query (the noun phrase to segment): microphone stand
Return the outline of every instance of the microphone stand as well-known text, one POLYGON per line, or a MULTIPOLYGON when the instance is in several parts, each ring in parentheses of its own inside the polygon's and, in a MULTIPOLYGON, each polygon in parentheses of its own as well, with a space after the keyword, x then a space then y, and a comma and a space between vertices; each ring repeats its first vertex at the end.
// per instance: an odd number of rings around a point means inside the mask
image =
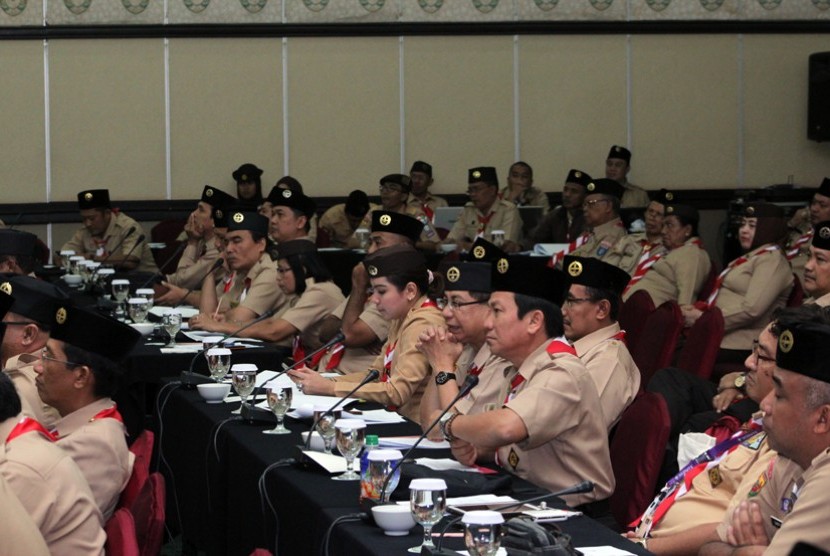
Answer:
POLYGON ((146 238, 145 234, 141 234, 138 238, 136 242, 133 246, 124 257, 124 259, 119 263, 115 265, 116 270, 120 270, 122 266, 131 255, 134 251, 146 238))

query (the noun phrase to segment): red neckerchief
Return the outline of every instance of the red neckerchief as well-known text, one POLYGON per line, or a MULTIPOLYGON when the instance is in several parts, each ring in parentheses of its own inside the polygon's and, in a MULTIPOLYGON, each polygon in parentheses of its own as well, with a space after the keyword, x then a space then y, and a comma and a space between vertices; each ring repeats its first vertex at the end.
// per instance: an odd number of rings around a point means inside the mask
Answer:
POLYGON ((23 417, 10 432, 6 439, 7 444, 16 438, 24 434, 31 432, 35 432, 39 433, 49 441, 54 442, 57 438, 47 430, 37 421, 28 417, 23 417))
MULTIPOLYGON (((294 336, 292 350, 292 357, 295 362, 298 362, 306 358, 306 349, 299 334, 294 336)), ((315 368, 325 353, 325 351, 321 351, 314 356, 305 364, 310 368, 315 368)))
POLYGON ((548 264, 549 268, 555 268, 564 258, 567 255, 583 245, 593 234, 592 232, 583 232, 582 234, 569 244, 567 248, 559 252, 554 254, 548 264))
POLYGON ((422 209, 424 213, 430 221, 431 222, 433 222, 434 218, 434 210, 425 203, 427 202, 422 202, 422 209))
POLYGON ((707 310, 715 304, 720 289, 727 274, 735 268, 747 262, 750 258, 760 256, 780 249, 779 245, 769 245, 751 257, 747 255, 742 256, 732 261, 720 274, 717 278, 712 292, 709 296, 706 301, 698 301, 693 305, 700 310, 707 310))
POLYGON ((474 365, 468 370, 468 375, 473 376, 479 376, 481 373, 482 371, 483 370, 476 365, 474 365))
POLYGON ((479 225, 478 231, 478 235, 484 234, 486 228, 489 223, 494 215, 495 215, 495 211, 491 211, 487 216, 481 216, 477 214, 477 218, 479 225))
POLYGON ((223 293, 228 293, 232 287, 235 280, 236 273, 235 271, 225 277, 224 280, 223 293))
POLYGON ((116 403, 109 408, 105 409, 99 412, 90 419, 90 422, 101 419, 107 418, 111 418, 123 424, 124 422, 122 417, 120 413, 118 412, 116 403))
POLYGON ((786 252, 786 259, 791 260, 796 257, 799 253, 803 245, 811 241, 813 236, 813 230, 811 230, 799 237, 791 246, 786 252))
POLYGON ((623 344, 627 344, 626 338, 626 334, 625 330, 620 330, 619 332, 610 338, 611 339, 621 341, 623 344))
POLYGON ((510 389, 507 394, 504 402, 505 404, 512 400, 516 396, 516 391, 521 384, 525 382, 525 377, 518 373, 512 380, 510 385, 510 389))
POLYGON ((342 342, 338 342, 329 348, 328 353, 331 355, 325 367, 326 370, 329 371, 337 368, 341 362, 344 355, 345 350, 345 346, 342 342))
POLYGON ((547 353, 552 356, 558 353, 567 353, 573 355, 577 355, 574 347, 569 343, 561 337, 555 339, 550 342, 546 348, 547 353))

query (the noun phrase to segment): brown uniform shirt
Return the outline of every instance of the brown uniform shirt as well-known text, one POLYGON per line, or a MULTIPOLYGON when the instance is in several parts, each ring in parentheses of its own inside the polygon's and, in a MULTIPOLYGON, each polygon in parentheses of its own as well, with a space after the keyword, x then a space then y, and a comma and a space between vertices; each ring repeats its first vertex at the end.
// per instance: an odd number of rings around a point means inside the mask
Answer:
POLYGON ((580 246, 569 253, 574 256, 594 258, 602 260, 606 257, 610 250, 626 233, 624 226, 621 219, 616 218, 608 222, 593 228, 587 240, 580 246))
MULTIPOLYGON (((426 358, 416 347, 420 334, 426 329, 447 325, 440 310, 433 306, 421 306, 427 299, 422 296, 403 319, 392 321, 387 340, 381 351, 369 368, 380 370, 383 375, 385 357, 391 357, 391 371, 387 381, 375 381, 364 386, 355 394, 364 399, 395 407, 397 412, 413 421, 420 423, 419 411, 420 401, 428 380, 432 380, 431 376, 432 370, 426 358)), ((354 373, 335 379, 335 396, 343 396, 364 378, 364 373, 354 373)))
MULTIPOLYGON (((78 466, 67 453, 37 432, 26 432, 7 442, 9 434, 20 419, 12 418, 0 423, 0 472, 8 484, 39 529, 49 548, 51 554, 68 556, 102 554, 106 537, 102 527, 104 521, 87 483, 78 466)), ((8 539, 4 537, 0 544, 5 545, 8 539)), ((2 520, 8 519, 3 513, 2 520)))
POLYGON ((458 370, 457 377, 459 388, 473 368, 479 369, 479 383, 472 389, 468 395, 457 402, 455 406, 459 412, 469 415, 480 413, 501 407, 504 400, 504 383, 505 371, 512 365, 502 358, 492 354, 488 345, 484 343, 471 362, 458 370))
POLYGON ((609 251, 603 259, 606 262, 620 268, 633 276, 643 254, 647 252, 649 256, 653 256, 666 253, 666 249, 661 242, 653 243, 649 242, 644 232, 637 232, 639 233, 628 234, 622 237, 609 251))
POLYGON ((258 316, 273 308, 277 308, 276 317, 289 308, 292 296, 286 296, 277 285, 277 276, 276 265, 267 253, 263 253, 259 260, 246 272, 238 272, 233 275, 230 289, 224 293, 226 283, 224 279, 218 282, 216 289, 220 313, 240 306, 250 309, 258 316), (250 279, 250 283, 246 290, 246 279, 250 279))
POLYGON ((149 234, 141 244, 135 247, 138 237, 145 233, 138 222, 121 212, 113 212, 109 225, 103 235, 102 239, 106 239, 103 250, 99 252, 100 247, 88 230, 84 227, 79 228, 70 240, 62 246, 60 250, 72 250, 88 259, 103 252, 109 253, 121 243, 116 252, 120 255, 125 255, 132 250, 131 256, 136 257, 141 261, 135 270, 146 272, 154 272, 158 270, 149 245, 149 234), (135 231, 128 237, 124 239, 130 227, 135 227, 135 231))
POLYGON ((620 327, 617 322, 585 336, 572 344, 593 379, 599 396, 606 427, 608 431, 616 424, 625 408, 632 402, 640 387, 640 372, 623 341, 614 337, 620 333, 620 327))
POLYGON ((167 282, 186 289, 197 290, 201 288, 201 281, 219 257, 220 253, 213 240, 207 241, 201 239, 196 242, 188 245, 183 251, 175 272, 167 275, 167 282))
POLYGON ((0 473, 0 513, 3 517, 0 521, 0 556, 18 556, 22 554, 29 556, 49 556, 49 552, 44 539, 36 525, 19 500, 0 473))
POLYGON ((500 198, 513 203, 518 206, 538 206, 543 207, 543 213, 547 213, 550 209, 550 205, 549 200, 545 192, 534 186, 524 190, 520 194, 515 200, 510 201, 506 197, 509 192, 509 186, 502 189, 499 194, 500 198))
POLYGON ((345 299, 339 287, 333 281, 316 283, 310 277, 306 282, 306 289, 294 305, 282 314, 280 318, 286 321, 299 331, 300 338, 307 354, 323 345, 319 338, 319 330, 325 316, 345 299))
MULTIPOLYGON (((390 324, 378 311, 375 303, 367 302, 358 319, 364 323, 374 332, 378 339, 377 343, 367 346, 358 348, 354 347, 346 347, 339 364, 330 369, 326 369, 334 353, 331 349, 323 358, 318 366, 318 371, 323 372, 327 370, 343 374, 356 373, 364 373, 370 369, 377 356, 378 352, 388 336, 390 324)), ((348 299, 345 299, 336 309, 331 312, 332 315, 342 320, 348 299)))
MULTIPOLYGON (((547 354, 545 343, 524 361, 517 372, 526 379, 517 388, 513 397, 505 405, 521 418, 528 431, 528 437, 521 442, 497 448, 498 462, 505 469, 541 487, 552 491, 564 488, 586 479, 596 483, 593 492, 562 497, 572 506, 608 498, 614 490, 615 482, 609 456, 608 436, 602 412, 596 410, 600 402, 593 380, 581 360, 576 356, 566 353, 547 354)), ((510 379, 505 378, 502 393, 506 396, 510 389, 510 379)))
POLYGON ((690 238, 684 245, 674 249, 655 263, 636 284, 623 294, 623 300, 627 300, 635 291, 644 290, 649 293, 655 305, 658 306, 667 301, 673 300, 682 305, 694 303, 697 299, 706 282, 711 270, 711 261, 705 250, 693 242, 698 238, 690 238))
POLYGON ((112 516, 120 496, 131 475, 135 457, 129 450, 126 441, 126 429, 123 423, 113 418, 94 418, 98 413, 114 406, 114 402, 109 398, 103 398, 61 418, 55 428, 55 433, 58 438, 57 445, 68 453, 74 460, 87 480, 92 491, 94 498, 106 521, 112 516))
POLYGON ((40 360, 40 353, 31 354, 23 354, 9 358, 3 371, 9 376, 14 384, 22 403, 22 414, 32 418, 41 423, 47 430, 52 428, 60 418, 59 412, 41 401, 35 381, 37 375, 34 370, 34 364, 40 360))
POLYGON ((490 210, 490 216, 488 221, 487 215, 480 213, 470 201, 465 205, 453 227, 450 231, 445 241, 450 243, 467 238, 471 241, 480 236, 489 241, 493 230, 503 230, 505 241, 519 242, 521 234, 522 220, 517 208, 512 202, 505 201, 497 198, 490 210), (486 220, 486 223, 480 222, 480 218, 486 220))
POLYGON ((326 210, 320 219, 318 225, 319 229, 325 230, 329 238, 331 247, 335 247, 344 248, 348 246, 348 241, 353 235, 355 230, 351 228, 345 210, 345 203, 339 203, 326 210))

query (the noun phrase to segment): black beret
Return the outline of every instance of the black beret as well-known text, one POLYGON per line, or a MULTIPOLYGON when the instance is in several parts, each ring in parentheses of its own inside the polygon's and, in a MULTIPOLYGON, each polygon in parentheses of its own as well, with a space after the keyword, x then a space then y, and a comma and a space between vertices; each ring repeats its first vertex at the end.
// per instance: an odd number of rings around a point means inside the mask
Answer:
POLYGON ((369 210, 370 206, 369 200, 367 194, 361 190, 354 190, 349 195, 345 203, 344 209, 346 213, 352 216, 363 218, 369 210))
POLYGON ((615 145, 611 147, 611 148, 607 157, 609 159, 621 159, 626 161, 626 163, 630 163, 631 156, 631 152, 627 148, 620 146, 615 145))
POLYGON ((255 183, 260 183, 260 178, 264 171, 251 163, 245 163, 232 173, 232 177, 236 182, 255 183))
POLYGON ((567 183, 573 183, 581 185, 585 188, 592 180, 591 176, 584 172, 580 170, 575 169, 571 169, 568 174, 565 181, 567 183))
POLYGON ((667 205, 676 202, 676 198, 673 192, 666 189, 660 189, 660 190, 651 194, 651 200, 655 202, 659 203, 663 205, 667 205))
POLYGON ((600 179, 596 179, 590 182, 586 187, 588 195, 595 194, 602 194, 611 196, 621 200, 624 190, 623 186, 616 181, 610 179, 602 178, 600 179))
POLYGON ((23 275, 14 275, 7 278, 0 278, 0 291, 13 296, 14 302, 10 310, 15 313, 32 320, 42 325, 51 325, 54 319, 54 315, 59 307, 68 303, 69 297, 61 290, 51 283, 23 275))
POLYGON ((570 256, 565 256, 562 266, 569 284, 576 284, 609 291, 621 295, 631 278, 624 270, 595 258, 587 258, 568 255, 570 256))
POLYGON ((445 277, 445 290, 451 290, 485 292, 491 292, 491 264, 488 262, 457 262, 446 263, 442 265, 441 271, 445 277))
POLYGON ((483 182, 496 187, 499 185, 496 169, 493 167, 476 167, 468 170, 468 184, 471 184, 479 182, 483 182))
POLYGON ((669 204, 665 210, 665 216, 673 215, 682 218, 688 222, 696 224, 699 222, 699 214, 696 208, 689 205, 679 204, 669 204))
POLYGON ((801 323, 782 330, 778 338, 778 347, 776 355, 776 365, 782 369, 804 375, 823 382, 830 382, 830 326, 816 323, 801 323))
POLYGON ((257 213, 231 209, 226 214, 228 232, 240 230, 248 230, 252 232, 256 232, 263 236, 267 236, 269 228, 269 220, 263 216, 257 213))
POLYGON ((493 262, 501 258, 507 257, 507 253, 492 243, 478 236, 471 247, 467 257, 469 260, 483 262, 493 262))
POLYGON ((421 270, 425 273, 427 272, 426 261, 422 254, 416 250, 411 245, 405 244, 399 244, 378 250, 366 256, 363 263, 366 268, 370 278, 383 277, 388 275, 421 270))
POLYGON ((95 353, 112 361, 119 362, 125 358, 139 341, 141 334, 130 326, 102 314, 73 306, 68 303, 59 307, 53 315, 51 337, 89 352, 95 353))
POLYGON ((830 197, 830 178, 825 177, 822 182, 816 193, 820 194, 826 197, 830 197))
POLYGON ((33 234, 19 230, 5 228, 0 230, 0 255, 18 255, 33 256, 37 243, 37 236, 33 234))
POLYGON ((756 201, 747 204, 744 210, 743 216, 748 217, 753 217, 764 218, 768 217, 775 218, 784 218, 784 212, 782 208, 777 205, 763 201, 756 201))
POLYGON ((548 258, 542 257, 512 256, 503 257, 491 263, 492 291, 505 291, 548 300, 560 306, 566 289, 565 277, 562 272, 548 267, 548 258))
MULTIPOLYGON (((0 319, 2 319, 8 311, 12 305, 14 300, 12 296, 6 293, 0 289, 0 319)), ((0 342, 2 339, 2 333, 4 330, 2 323, 0 323, 0 342)))
POLYGON ((233 205, 237 201, 234 197, 221 190, 209 185, 205 185, 203 189, 202 195, 200 200, 210 205, 214 208, 225 208, 233 205))
POLYGON ((420 172, 432 177, 432 173, 433 171, 432 167, 429 163, 419 160, 414 162, 410 170, 410 174, 414 172, 420 172))
POLYGON ((82 191, 77 194, 79 209, 107 208, 111 207, 109 192, 107 189, 94 189, 82 191))
POLYGON ((378 209, 372 212, 371 232, 386 232, 393 233, 404 236, 414 243, 418 241, 424 228, 424 224, 414 217, 401 213, 392 212, 378 209))
POLYGON ((819 222, 815 227, 811 244, 818 249, 830 250, 830 221, 819 222))
POLYGON ((285 206, 303 213, 307 218, 311 218, 316 212, 316 203, 302 192, 297 192, 290 189, 282 188, 278 186, 273 186, 266 200, 274 206, 285 206))

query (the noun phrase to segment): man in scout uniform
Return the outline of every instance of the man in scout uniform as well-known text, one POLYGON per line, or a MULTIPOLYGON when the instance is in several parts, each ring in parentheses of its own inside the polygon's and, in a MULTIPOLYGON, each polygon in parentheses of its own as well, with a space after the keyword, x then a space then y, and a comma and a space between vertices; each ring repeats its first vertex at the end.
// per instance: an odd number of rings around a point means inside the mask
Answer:
MULTIPOLYGON (((369 276, 364 265, 359 262, 352 271, 352 288, 350 294, 344 302, 327 317, 320 333, 320 338, 325 344, 341 329, 345 336, 344 342, 334 345, 319 363, 318 370, 346 373, 357 372, 364 372, 377 356, 378 351, 388 335, 389 323, 377 310, 376 306, 368 301, 369 276)), ((411 216, 379 209, 371 213, 371 226, 369 254, 384 248, 402 244, 415 245, 420 237, 423 229, 423 224, 411 216)))
POLYGON ((819 187, 815 192, 807 209, 799 209, 787 224, 791 231, 789 236, 785 251, 788 259, 791 263, 794 272, 803 283, 804 277, 804 266, 809 258, 809 247, 815 226, 824 221, 830 221, 830 178, 825 177, 819 187))
POLYGON ((49 556, 50 552, 41 533, 32 519, 28 514, 18 498, 10 488, 0 473, 0 515, 4 516, 0 523, 0 536, 4 541, 1 554, 5 556, 13 556, 19 554, 26 554, 32 556, 49 556))
POLYGON ((492 238, 492 232, 496 230, 504 232, 503 242, 519 243, 522 221, 515 204, 499 199, 499 186, 496 169, 492 167, 476 167, 468 171, 468 193, 470 200, 463 209, 443 243, 457 244, 460 251, 468 251, 476 237, 492 238))
POLYGON ((568 243, 574 240, 582 234, 585 228, 584 216, 582 207, 587 191, 587 185, 593 180, 588 174, 580 170, 571 169, 568 174, 562 192, 562 204, 544 216, 522 244, 525 249, 532 249, 535 244, 542 243, 568 243))
MULTIPOLYGON (((421 234, 415 248, 431 251, 436 249, 438 238, 429 238, 424 229, 424 224, 427 219, 425 214, 420 207, 407 204, 412 185, 409 176, 401 174, 389 174, 379 180, 379 185, 381 204, 379 209, 373 209, 368 212, 361 223, 359 228, 369 229, 373 220, 373 215, 377 210, 381 210, 392 213, 406 214, 421 221, 421 234)), ((349 242, 349 248, 360 248, 360 239, 353 235, 349 242)))
POLYGON ((318 227, 318 233, 325 234, 325 240, 320 239, 318 244, 322 247, 332 247, 345 248, 369 210, 378 207, 370 205, 367 194, 360 190, 354 190, 349 195, 345 203, 336 204, 327 210, 320 219, 318 227))
POLYGON ((802 287, 809 298, 805 303, 815 303, 821 306, 830 306, 830 220, 816 223, 809 247, 809 257, 804 268, 802 287))
POLYGON ((789 555, 798 542, 805 542, 825 551, 830 550, 830 530, 827 526, 827 493, 830 486, 830 325, 803 323, 780 330, 772 390, 760 403, 764 413, 763 424, 770 446, 780 454, 772 468, 759 478, 747 497, 726 515, 712 541, 702 547, 700 554, 709 555, 744 553, 748 554, 789 555))
POLYGON ((251 163, 244 163, 232 173, 232 177, 236 183, 237 189, 237 194, 239 206, 251 211, 255 211, 263 199, 261 180, 263 170, 251 163))
POLYGON ((562 305, 565 336, 571 343, 595 382, 608 432, 616 424, 625 408, 632 402, 640 387, 640 373, 625 344, 625 332, 620 329, 617 319, 621 303, 620 294, 629 281, 629 275, 615 266, 596 259, 566 256, 563 265, 569 288, 562 305))
POLYGON ((645 230, 641 232, 630 233, 622 237, 610 250, 603 260, 620 268, 629 274, 634 275, 638 270, 650 267, 654 260, 665 254, 667 251, 663 244, 662 235, 663 221, 666 211, 666 207, 674 202, 675 197, 673 193, 665 189, 660 189, 648 205, 645 212, 645 230))
POLYGON ((502 468, 548 490, 562 489, 584 479, 592 480, 596 485, 592 492, 562 497, 570 504, 593 514, 597 508, 590 503, 608 498, 614 489, 614 478, 610 463, 606 427, 599 406, 599 396, 591 376, 573 349, 561 336, 563 332, 561 312, 555 302, 561 300, 564 283, 559 272, 545 267, 544 259, 514 257, 500 259, 493 264, 492 278, 491 311, 485 322, 486 340, 492 352, 510 362, 502 383, 499 409, 473 415, 452 412, 441 424, 442 432, 451 443, 454 456, 463 464, 470 465, 477 461, 494 459, 502 468))
POLYGON ((278 187, 274 187, 269 194, 268 200, 271 204, 271 213, 269 231, 271 238, 278 243, 301 239, 313 241, 309 236, 311 218, 316 214, 316 205, 314 201, 302 193, 278 187))
POLYGON ((77 230, 71 239, 61 247, 61 250, 72 250, 78 255, 98 261, 105 260, 119 270, 135 270, 145 272, 157 272, 157 268, 148 241, 148 237, 139 223, 122 212, 112 210, 108 189, 94 189, 79 192, 77 196, 83 227, 77 230), (145 236, 139 245, 140 236, 145 236))
POLYGON ((49 429, 60 417, 55 409, 43 403, 38 394, 34 366, 40 359, 42 349, 46 346, 54 316, 59 307, 68 303, 68 297, 58 288, 47 282, 26 276, 0 277, 0 291, 14 297, 14 302, 10 310, 2 319, 6 329, 0 350, 4 373, 10 377, 16 388, 20 397, 23 409, 23 414, 36 420, 49 429))
POLYGON ((135 457, 127 448, 125 424, 111 397, 118 388, 122 373, 119 365, 141 338, 141 334, 129 326, 97 313, 68 305, 61 307, 55 312, 51 336, 42 352, 41 361, 35 365, 37 389, 43 402, 55 408, 61 416, 54 429, 57 444, 72 456, 86 478, 106 522, 114 511, 120 495, 130 477, 135 457))
POLYGON ((624 147, 613 145, 610 150, 606 160, 605 173, 605 177, 619 183, 625 190, 621 198, 621 208, 644 207, 649 204, 649 198, 647 192, 643 189, 629 182, 627 178, 630 168, 631 152, 624 147))
POLYGON ((9 229, 0 229, 0 272, 25 275, 33 275, 37 262, 35 254, 38 239, 36 235, 24 231, 9 229))
POLYGON ((409 207, 417 211, 422 211, 430 221, 434 221, 435 209, 439 207, 445 207, 449 205, 443 197, 433 195, 429 192, 429 188, 433 183, 433 170, 431 165, 423 161, 418 160, 413 163, 409 174, 411 185, 411 192, 407 203, 409 207))

